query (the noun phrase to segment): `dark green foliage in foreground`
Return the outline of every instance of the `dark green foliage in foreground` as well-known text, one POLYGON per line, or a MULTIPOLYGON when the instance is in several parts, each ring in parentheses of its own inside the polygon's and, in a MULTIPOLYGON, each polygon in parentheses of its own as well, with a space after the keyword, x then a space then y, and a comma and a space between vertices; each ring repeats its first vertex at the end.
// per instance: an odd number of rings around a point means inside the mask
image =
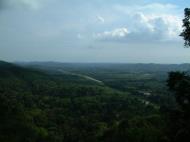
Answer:
POLYGON ((33 114, 31 113, 35 113, 34 110, 30 112, 23 108, 23 105, 18 102, 17 98, 7 98, 7 96, 1 95, 0 98, 0 112, 1 116, 0 119, 1 123, 0 128, 0 141, 5 142, 20 142, 24 141, 29 142, 38 141, 42 141, 46 138, 48 133, 47 132, 43 127, 39 126, 38 125, 34 120, 37 115, 39 115, 39 117, 43 117, 42 114, 33 114))
POLYGON ((185 18, 183 20, 183 32, 179 35, 182 36, 185 42, 184 44, 187 48, 188 47, 190 46, 190 8, 185 8, 184 12, 185 18))
POLYGON ((170 90, 174 92, 177 104, 178 104, 178 106, 177 108, 170 111, 170 133, 172 141, 177 142, 179 141, 184 142, 188 140, 189 140, 190 132, 190 76, 185 73, 181 72, 172 72, 169 74, 168 85, 170 89, 170 90))
POLYGON ((88 80, 83 80, 81 84, 74 82, 68 80, 68 77, 65 81, 65 76, 53 74, 52 76, 41 72, 23 68, 2 62, 0 65, 0 142, 90 142, 123 142, 127 141, 134 142, 153 142, 166 141, 168 138, 165 132, 166 123, 159 110, 158 106, 152 103, 148 104, 143 103, 145 100, 139 97, 135 97, 126 92, 121 92, 97 83, 93 83, 88 80))

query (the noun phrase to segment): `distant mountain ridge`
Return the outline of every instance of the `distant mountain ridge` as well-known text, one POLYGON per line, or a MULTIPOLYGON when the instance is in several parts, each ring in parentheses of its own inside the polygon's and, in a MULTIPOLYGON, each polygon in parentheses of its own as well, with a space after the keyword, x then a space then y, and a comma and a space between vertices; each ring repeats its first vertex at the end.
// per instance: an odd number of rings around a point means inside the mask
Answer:
POLYGON ((26 66, 34 68, 46 69, 55 69, 53 70, 60 69, 65 69, 68 71, 72 71, 72 70, 76 71, 81 70, 94 70, 98 69, 107 70, 116 70, 132 72, 163 72, 178 71, 182 71, 189 72, 190 70, 190 64, 186 63, 182 64, 157 64, 151 63, 147 64, 141 63, 137 63, 133 64, 129 63, 70 63, 52 62, 26 62, 22 63, 17 62, 16 64, 23 66, 26 66))

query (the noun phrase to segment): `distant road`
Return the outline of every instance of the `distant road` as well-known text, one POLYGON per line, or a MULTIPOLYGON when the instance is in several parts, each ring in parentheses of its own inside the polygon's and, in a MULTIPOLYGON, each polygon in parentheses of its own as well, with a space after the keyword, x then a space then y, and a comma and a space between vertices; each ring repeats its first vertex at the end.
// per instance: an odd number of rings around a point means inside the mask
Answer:
POLYGON ((63 69, 59 69, 58 71, 64 74, 66 74, 76 76, 89 80, 102 84, 104 83, 101 81, 86 75, 74 73, 62 70, 63 69))

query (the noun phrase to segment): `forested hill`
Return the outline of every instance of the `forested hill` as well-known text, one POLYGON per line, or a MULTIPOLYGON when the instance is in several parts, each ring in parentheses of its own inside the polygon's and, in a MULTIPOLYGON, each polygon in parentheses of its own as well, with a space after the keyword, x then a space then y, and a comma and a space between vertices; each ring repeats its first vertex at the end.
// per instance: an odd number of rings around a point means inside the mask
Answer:
POLYGON ((26 71, 24 69, 17 66, 13 64, 2 61, 0 61, 0 75, 1 77, 6 76, 8 76, 16 74, 19 72, 24 71, 22 72, 26 71))
MULTIPOLYGON (((34 89, 35 88, 39 93, 43 93, 44 92, 49 93, 52 95, 56 95, 60 94, 58 92, 54 93, 50 93, 52 92, 56 92, 53 90, 61 90, 60 88, 65 89, 64 93, 60 93, 62 95, 66 94, 67 90, 71 89, 73 95, 74 90, 78 88, 73 86, 80 86, 87 87, 96 88, 96 84, 97 86, 101 86, 103 85, 94 81, 77 76, 70 74, 65 75, 55 74, 49 74, 46 72, 41 71, 34 69, 23 67, 18 66, 13 64, 1 61, 0 64, 0 72, 1 88, 6 89, 4 88, 12 86, 13 89, 19 89, 20 87, 21 91, 25 85, 26 89, 34 89)), ((47 95, 49 94, 44 94, 47 95)))
POLYGON ((160 114, 159 107, 152 103, 148 103, 142 98, 131 95, 127 91, 123 92, 116 90, 94 81, 76 76, 65 74, 49 74, 27 68, 20 67, 6 62, 0 62, 0 115, 0 142, 80 142, 104 142, 108 141, 121 142, 125 141, 136 142, 143 140, 147 142, 162 141, 165 137, 165 122, 160 114))
POLYGON ((32 69, 28 69, 23 67, 18 66, 14 64, 2 61, 0 61, 0 77, 3 78, 10 77, 8 78, 12 77, 21 79, 28 78, 32 78, 33 75, 37 75, 38 77, 41 76, 45 76, 45 74, 36 70, 32 69))

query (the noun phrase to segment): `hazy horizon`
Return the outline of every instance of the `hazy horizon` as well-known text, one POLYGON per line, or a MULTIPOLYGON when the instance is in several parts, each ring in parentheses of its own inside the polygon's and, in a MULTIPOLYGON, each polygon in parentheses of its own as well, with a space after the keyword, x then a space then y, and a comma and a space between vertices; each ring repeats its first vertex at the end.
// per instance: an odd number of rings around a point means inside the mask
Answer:
POLYGON ((144 65, 148 64, 152 64, 165 65, 179 65, 186 64, 190 64, 190 63, 186 62, 178 63, 168 63, 152 62, 143 62, 145 63, 141 62, 73 62, 57 61, 50 61, 46 60, 42 61, 12 61, 0 60, 1 61, 2 61, 19 64, 20 63, 28 64, 43 63, 54 63, 69 64, 146 64, 144 65))
POLYGON ((0 60, 11 62, 31 62, 35 61, 46 62, 48 61, 77 63, 148 63, 173 64, 190 63, 190 49, 184 47, 182 38, 178 36, 182 30, 182 20, 184 16, 184 9, 190 5, 190 1, 173 0, 141 0, 137 1, 127 0, 90 0, 92 1, 79 0, 0 0, 0 60))

